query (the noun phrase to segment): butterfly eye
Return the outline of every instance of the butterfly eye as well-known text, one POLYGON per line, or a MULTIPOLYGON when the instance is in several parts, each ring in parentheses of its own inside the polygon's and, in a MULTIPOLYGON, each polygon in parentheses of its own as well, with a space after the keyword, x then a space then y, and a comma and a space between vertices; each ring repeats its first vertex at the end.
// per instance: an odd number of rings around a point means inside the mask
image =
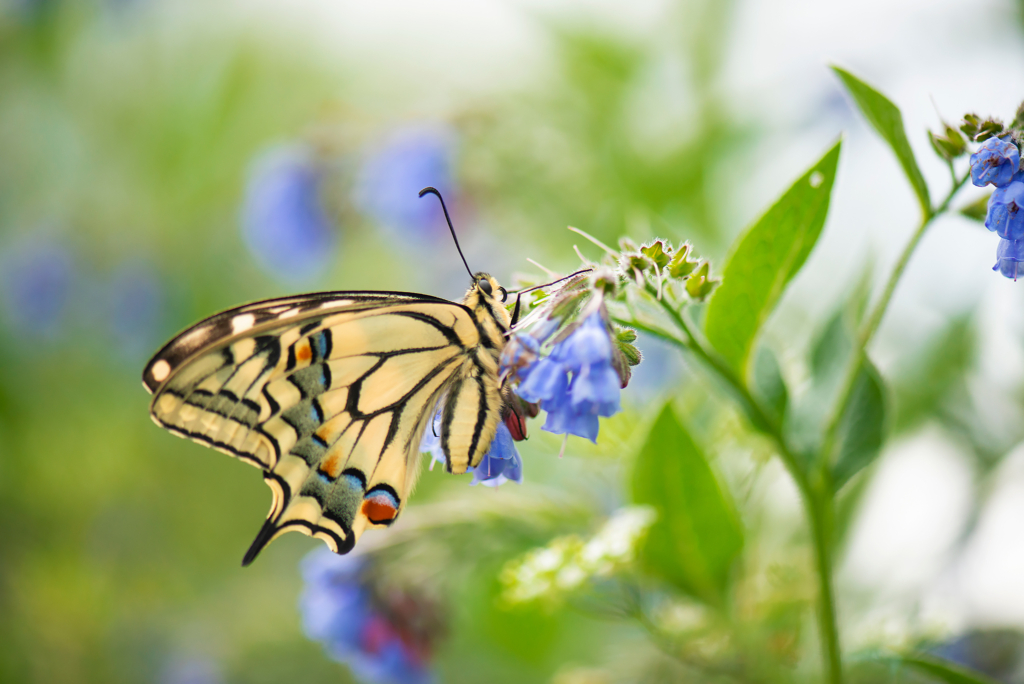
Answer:
POLYGON ((506 289, 503 287, 499 287, 499 289, 501 293, 501 301, 502 303, 506 302, 508 294, 506 289))
POLYGON ((485 294, 489 296, 493 294, 492 286, 488 280, 482 277, 478 282, 478 286, 485 294))

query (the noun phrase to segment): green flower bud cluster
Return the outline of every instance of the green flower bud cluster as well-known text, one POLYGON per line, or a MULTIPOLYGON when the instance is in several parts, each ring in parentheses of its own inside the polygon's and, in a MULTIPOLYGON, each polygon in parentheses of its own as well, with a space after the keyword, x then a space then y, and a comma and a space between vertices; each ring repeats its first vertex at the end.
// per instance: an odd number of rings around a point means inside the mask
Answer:
POLYGON ((665 240, 657 239, 639 246, 625 237, 620 242, 620 252, 618 258, 618 265, 624 276, 642 286, 648 277, 660 288, 664 280, 685 282, 684 289, 691 299, 702 301, 709 295, 720 281, 710 276, 710 262, 695 257, 692 247, 687 241, 675 248, 665 240))

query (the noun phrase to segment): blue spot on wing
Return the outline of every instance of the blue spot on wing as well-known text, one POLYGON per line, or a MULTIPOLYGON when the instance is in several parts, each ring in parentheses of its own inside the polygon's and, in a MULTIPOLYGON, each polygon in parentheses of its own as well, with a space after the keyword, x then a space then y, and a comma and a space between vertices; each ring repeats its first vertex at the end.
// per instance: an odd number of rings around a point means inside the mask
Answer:
POLYGON ((321 332, 309 338, 311 348, 314 350, 317 359, 321 360, 327 357, 328 352, 327 331, 321 331, 321 332))
POLYGON ((339 485, 346 487, 354 491, 362 492, 364 487, 363 482, 360 478, 354 475, 345 473, 339 479, 339 485))

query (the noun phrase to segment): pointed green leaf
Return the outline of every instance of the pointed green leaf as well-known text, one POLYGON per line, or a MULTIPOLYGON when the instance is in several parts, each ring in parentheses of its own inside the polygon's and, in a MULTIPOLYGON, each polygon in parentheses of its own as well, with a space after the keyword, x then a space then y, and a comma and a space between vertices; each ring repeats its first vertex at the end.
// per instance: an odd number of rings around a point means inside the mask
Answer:
POLYGON ((907 138, 900 110, 886 97, 853 75, 841 68, 833 66, 833 70, 838 76, 864 116, 891 148, 912 186, 925 213, 931 212, 928 188, 917 164, 907 138))
POLYGON ((841 415, 836 434, 836 456, 833 461, 832 472, 833 485, 837 491, 854 475, 869 464, 878 456, 884 437, 887 403, 883 380, 868 358, 863 357, 848 400, 841 415))
POLYGON ((736 241, 723 273, 722 282, 708 303, 705 329, 707 337, 732 367, 745 377, 756 336, 778 301, 788 283, 802 266, 816 242, 826 219, 841 143, 837 142, 819 161, 791 186, 781 198, 752 226, 736 241))
POLYGON ((657 510, 658 518, 647 534, 641 553, 641 561, 648 570, 689 593, 713 604, 721 604, 726 593, 733 564, 743 546, 743 536, 737 513, 722 489, 704 455, 669 406, 665 405, 638 456, 633 476, 633 498, 635 503, 650 505, 657 510))
POLYGON ((987 217, 988 204, 991 194, 988 194, 969 204, 959 209, 959 213, 964 216, 979 222, 984 222, 987 217))

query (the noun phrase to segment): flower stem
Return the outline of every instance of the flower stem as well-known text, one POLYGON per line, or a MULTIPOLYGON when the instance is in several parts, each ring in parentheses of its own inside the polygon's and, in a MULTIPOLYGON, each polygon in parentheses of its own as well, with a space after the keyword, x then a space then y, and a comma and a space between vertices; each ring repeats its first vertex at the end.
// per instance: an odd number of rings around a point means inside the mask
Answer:
POLYGON ((899 282, 917 246, 934 219, 947 211, 952 199, 970 176, 969 172, 954 182, 943 202, 935 208, 927 208, 918 227, 904 248, 888 279, 880 297, 858 333, 853 357, 846 370, 838 400, 833 406, 826 428, 815 471, 810 478, 807 501, 820 586, 819 595, 819 623, 830 683, 841 684, 842 672, 832 576, 832 537, 833 497, 830 469, 839 421, 848 403, 868 345, 879 328, 899 282))
POLYGON ((809 482, 784 437, 780 424, 770 417, 742 380, 729 365, 690 324, 679 310, 665 298, 657 299, 655 289, 648 283, 645 290, 665 312, 684 336, 680 339, 665 331, 657 330, 635 320, 622 322, 624 324, 655 335, 693 353, 724 382, 727 388, 756 429, 769 437, 774 442, 780 457, 802 491, 809 493, 809 482))
POLYGON ((938 207, 929 211, 923 216, 919 226, 905 247, 890 276, 880 298, 862 329, 859 336, 858 343, 862 349, 870 342, 882 320, 899 281, 912 255, 927 229, 935 218, 947 211, 950 203, 954 196, 970 177, 969 171, 954 183, 944 200, 938 207))
POLYGON ((827 671, 829 684, 842 684, 842 666, 832 578, 831 537, 832 511, 829 485, 820 482, 818 486, 811 482, 787 443, 779 425, 770 419, 758 401, 732 369, 698 334, 679 311, 663 299, 659 303, 686 338, 681 338, 633 319, 618 322, 656 336, 696 355, 726 384, 754 427, 772 439, 784 464, 796 483, 805 505, 810 523, 812 544, 814 548, 816 573, 819 581, 819 599, 817 614, 823 658, 827 671))
POLYGON ((824 468, 829 463, 835 440, 839 421, 851 395, 862 360, 867 348, 877 331, 890 303, 899 282, 916 248, 935 218, 946 212, 954 196, 970 177, 969 171, 964 175, 956 180, 942 203, 934 209, 928 209, 922 218, 918 227, 904 248, 894 267, 878 300, 857 335, 853 357, 846 370, 841 386, 841 390, 829 416, 822 446, 820 462, 824 468))
POLYGON ((843 677, 833 579, 832 552, 832 535, 833 511, 831 494, 829 490, 817 488, 805 500, 808 510, 815 556, 816 571, 819 581, 818 604, 817 608, 821 645, 828 675, 827 680, 830 684, 841 684, 843 677))

